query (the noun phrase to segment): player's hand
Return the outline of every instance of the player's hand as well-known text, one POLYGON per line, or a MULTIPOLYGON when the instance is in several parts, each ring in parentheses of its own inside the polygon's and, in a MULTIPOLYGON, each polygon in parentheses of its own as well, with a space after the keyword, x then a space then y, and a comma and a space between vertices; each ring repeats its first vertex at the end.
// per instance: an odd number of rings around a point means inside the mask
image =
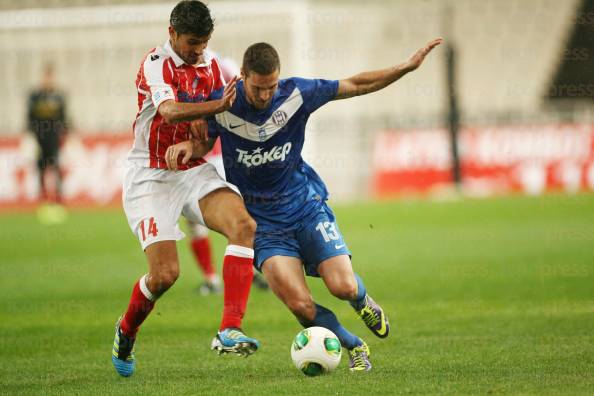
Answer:
POLYGON ((236 97, 236 84, 238 80, 237 76, 234 76, 228 83, 224 88, 223 95, 221 99, 219 99, 219 108, 221 112, 228 110, 232 105, 236 97))
POLYGON ((203 119, 198 119, 190 122, 190 130, 192 137, 198 141, 208 141, 209 137, 208 136, 208 123, 203 119))
POLYGON ((405 64, 406 70, 412 71, 420 67, 423 62, 425 58, 435 47, 439 45, 443 42, 443 38, 437 38, 427 43, 423 48, 416 51, 408 60, 405 64))
POLYGON ((192 156, 193 152, 193 145, 191 139, 168 147, 165 154, 165 158, 168 170, 178 170, 178 159, 179 155, 183 155, 181 162, 182 164, 186 165, 192 156))

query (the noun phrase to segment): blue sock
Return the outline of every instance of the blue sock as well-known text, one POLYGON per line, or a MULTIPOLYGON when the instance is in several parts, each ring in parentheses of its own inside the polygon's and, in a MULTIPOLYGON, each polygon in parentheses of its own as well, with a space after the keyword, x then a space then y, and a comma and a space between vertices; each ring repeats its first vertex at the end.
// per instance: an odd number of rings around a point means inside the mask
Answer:
POLYGON ((362 309, 365 304, 366 289, 364 285, 362 280, 359 275, 355 273, 354 275, 357 282, 358 287, 357 291, 357 295, 355 299, 348 302, 357 310, 358 310, 362 309))
POLYGON ((349 349, 362 345, 363 343, 361 339, 355 335, 351 333, 341 325, 334 313, 321 305, 315 304, 316 308, 316 315, 313 321, 299 321, 305 327, 319 326, 331 330, 338 338, 344 348, 349 349))

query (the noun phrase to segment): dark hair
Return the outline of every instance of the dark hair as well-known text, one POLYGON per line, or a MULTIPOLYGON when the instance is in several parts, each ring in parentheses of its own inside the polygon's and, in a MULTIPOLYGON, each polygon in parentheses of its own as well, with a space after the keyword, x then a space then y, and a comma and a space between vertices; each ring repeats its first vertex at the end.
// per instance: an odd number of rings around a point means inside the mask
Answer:
POLYGON ((210 11, 205 4, 197 0, 183 0, 178 3, 171 12, 170 21, 170 26, 179 34, 193 34, 199 37, 208 36, 214 29, 214 21, 210 14, 210 11))
POLYGON ((280 69, 280 60, 277 51, 268 43, 261 42, 253 44, 247 48, 244 54, 242 64, 243 74, 248 75, 250 71, 252 71, 260 75, 268 75, 280 69))

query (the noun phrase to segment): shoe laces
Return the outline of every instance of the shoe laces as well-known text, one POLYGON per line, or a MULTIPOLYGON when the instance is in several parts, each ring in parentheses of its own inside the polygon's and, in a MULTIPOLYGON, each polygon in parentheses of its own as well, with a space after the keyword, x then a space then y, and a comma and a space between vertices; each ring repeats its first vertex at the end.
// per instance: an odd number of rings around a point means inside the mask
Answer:
POLYGON ((240 338, 245 337, 245 335, 241 330, 237 329, 229 329, 225 335, 226 338, 233 339, 235 340, 240 338))
POLYGON ((367 360, 368 358, 367 353, 361 345, 360 347, 356 347, 352 349, 349 353, 352 363, 353 367, 360 367, 365 368, 367 365, 367 360))
POLYGON ((361 311, 361 315, 362 319, 367 326, 374 327, 380 322, 381 318, 379 314, 372 308, 368 305, 366 305, 361 311))

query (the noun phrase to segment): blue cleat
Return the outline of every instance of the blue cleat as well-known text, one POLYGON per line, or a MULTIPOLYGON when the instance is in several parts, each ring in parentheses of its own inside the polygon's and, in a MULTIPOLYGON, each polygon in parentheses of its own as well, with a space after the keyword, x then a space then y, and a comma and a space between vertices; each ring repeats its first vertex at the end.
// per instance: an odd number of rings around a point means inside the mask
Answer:
POLYGON ((120 327, 121 317, 119 318, 116 324, 115 331, 115 335, 112 353, 112 362, 117 373, 124 377, 128 377, 132 375, 135 369, 134 345, 135 339, 127 336, 123 334, 120 327))
POLYGON ((225 330, 219 331, 212 341, 211 344, 211 350, 217 350, 219 355, 226 353, 234 353, 246 357, 256 352, 259 347, 259 342, 255 339, 246 336, 240 328, 227 328, 225 330))

